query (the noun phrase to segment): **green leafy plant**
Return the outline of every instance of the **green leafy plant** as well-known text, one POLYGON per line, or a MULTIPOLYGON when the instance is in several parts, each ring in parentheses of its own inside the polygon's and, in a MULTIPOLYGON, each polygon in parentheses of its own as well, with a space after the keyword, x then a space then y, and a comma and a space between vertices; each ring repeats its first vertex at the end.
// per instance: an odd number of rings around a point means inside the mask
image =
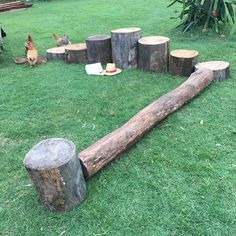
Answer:
POLYGON ((174 0, 167 6, 170 7, 175 4, 181 4, 182 8, 180 14, 176 18, 180 18, 183 22, 178 26, 181 26, 184 32, 189 30, 197 26, 202 28, 204 33, 210 28, 214 28, 217 33, 221 32, 221 33, 225 31, 226 27, 234 23, 235 23, 235 12, 236 0, 174 0))

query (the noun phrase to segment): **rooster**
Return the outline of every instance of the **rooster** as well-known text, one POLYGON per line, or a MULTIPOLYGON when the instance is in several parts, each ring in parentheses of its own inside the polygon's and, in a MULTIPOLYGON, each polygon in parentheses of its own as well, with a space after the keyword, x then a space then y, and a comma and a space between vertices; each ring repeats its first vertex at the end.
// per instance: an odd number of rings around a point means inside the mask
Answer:
POLYGON ((31 68, 31 66, 36 64, 38 60, 38 53, 36 48, 35 47, 34 43, 33 43, 31 35, 28 35, 28 40, 25 46, 25 51, 27 56, 27 60, 30 65, 31 68))
POLYGON ((71 43, 68 36, 66 35, 62 36, 64 37, 60 37, 55 33, 53 33, 53 37, 56 42, 56 43, 58 47, 65 46, 69 44, 71 44, 71 43))

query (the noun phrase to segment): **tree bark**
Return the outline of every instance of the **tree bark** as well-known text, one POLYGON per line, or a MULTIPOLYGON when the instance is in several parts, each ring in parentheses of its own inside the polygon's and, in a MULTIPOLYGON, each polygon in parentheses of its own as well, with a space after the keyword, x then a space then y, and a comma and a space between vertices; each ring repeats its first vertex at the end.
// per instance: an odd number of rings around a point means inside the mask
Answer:
POLYGON ((139 40, 138 43, 138 67, 146 71, 157 72, 166 72, 168 68, 169 54, 169 43, 170 39, 166 37, 158 36, 147 36, 149 37, 144 37, 139 40))
POLYGON ((199 63, 195 66, 195 70, 201 69, 203 68, 208 69, 212 71, 214 76, 214 81, 223 81, 229 78, 230 76, 230 64, 228 62, 222 61, 209 61, 207 62, 199 63))
POLYGON ((112 61, 111 52, 111 37, 106 35, 94 35, 96 36, 91 36, 86 39, 87 50, 88 58, 88 62, 91 63, 97 63, 99 62, 104 65, 111 62, 112 61))
POLYGON ((111 31, 112 37, 111 35, 112 47, 112 58, 117 67, 122 69, 127 68, 136 68, 137 66, 137 52, 138 40, 140 39, 141 35, 141 29, 139 28, 120 28, 122 29, 113 30, 111 31))
POLYGON ((197 59, 199 54, 197 51, 193 50, 173 50, 175 51, 171 51, 170 55, 169 68, 169 73, 173 75, 181 76, 185 76, 186 77, 190 76, 193 71, 194 71, 194 67, 197 63, 197 59))
POLYGON ((172 113, 181 107, 187 102, 197 95, 213 81, 213 73, 209 70, 203 69, 197 71, 190 76, 190 78, 177 88, 158 99, 139 112, 120 128, 107 135, 86 149, 79 153, 78 157, 81 161, 85 177, 89 177, 93 175, 124 151, 128 148, 158 123, 172 113))
POLYGON ((82 43, 78 44, 72 44, 65 46, 65 61, 69 63, 86 64, 87 62, 87 50, 86 45, 85 43, 82 43))
POLYGON ((24 165, 30 176, 36 188, 43 206, 52 211, 66 211, 70 210, 83 201, 85 197, 86 189, 85 181, 80 163, 77 157, 76 147, 71 141, 63 139, 47 139, 34 146, 27 154, 24 161, 24 165))
POLYGON ((47 50, 47 59, 50 60, 65 60, 65 47, 54 47, 56 48, 51 48, 47 50))

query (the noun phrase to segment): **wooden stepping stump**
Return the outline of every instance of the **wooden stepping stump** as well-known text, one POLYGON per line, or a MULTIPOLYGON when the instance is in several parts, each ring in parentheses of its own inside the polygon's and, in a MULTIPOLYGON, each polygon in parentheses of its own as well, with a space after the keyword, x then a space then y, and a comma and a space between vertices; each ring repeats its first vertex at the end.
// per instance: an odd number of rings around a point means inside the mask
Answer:
POLYGON ((65 47, 54 47, 56 48, 51 48, 47 50, 47 59, 50 60, 65 60, 65 47))
POLYGON ((138 40, 138 68, 142 69, 146 71, 159 72, 166 72, 168 68, 169 52, 169 45, 170 39, 166 37, 160 36, 147 36, 149 37, 144 37, 138 40))
POLYGON ((112 62, 111 49, 111 37, 107 35, 94 35, 96 36, 91 36, 86 39, 87 50, 88 60, 89 63, 97 63, 99 62, 104 65, 108 63, 112 62))
POLYGON ((69 63, 86 64, 87 62, 87 51, 86 44, 84 43, 81 43, 77 44, 72 44, 65 46, 65 61, 69 63))
POLYGON ((197 64, 197 60, 199 53, 198 51, 192 50, 173 50, 175 51, 171 51, 170 55, 169 64, 169 73, 173 75, 179 76, 183 76, 187 77, 191 75, 191 74, 194 70, 194 66, 197 64))
POLYGON ((195 70, 202 68, 211 69, 209 70, 213 71, 214 77, 214 81, 223 81, 229 78, 230 76, 230 64, 228 62, 222 61, 209 61, 207 62, 199 63, 195 66, 195 70))
POLYGON ((123 28, 119 29, 113 30, 111 32, 112 52, 112 58, 117 67, 122 69, 127 68, 137 68, 137 51, 138 40, 140 39, 141 35, 141 28, 123 28))
POLYGON ((34 146, 27 154, 24 161, 24 165, 30 176, 39 194, 42 204, 51 211, 69 211, 84 200, 86 192, 86 186, 79 159, 78 159, 75 145, 71 141, 60 138, 54 138, 52 139, 48 139, 41 142, 34 146))

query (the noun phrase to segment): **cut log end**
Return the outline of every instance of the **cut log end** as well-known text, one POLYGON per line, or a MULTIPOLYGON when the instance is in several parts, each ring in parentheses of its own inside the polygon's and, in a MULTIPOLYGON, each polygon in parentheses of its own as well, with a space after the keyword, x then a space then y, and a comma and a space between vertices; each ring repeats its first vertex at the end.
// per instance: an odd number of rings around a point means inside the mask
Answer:
POLYGON ((66 46, 65 45, 65 50, 76 51, 82 50, 86 50, 86 44, 84 43, 80 43, 76 44, 70 44, 66 46))
POLYGON ((229 78, 230 76, 230 64, 228 62, 222 61, 209 61, 207 62, 199 63, 196 65, 195 66, 195 70, 198 70, 202 68, 208 69, 212 71, 214 76, 214 81, 223 81, 229 78))
POLYGON ((24 163, 27 168, 41 170, 57 168, 63 165, 72 159, 75 152, 76 152, 75 145, 71 142, 67 140, 59 138, 56 138, 52 139, 48 139, 41 142, 34 146, 26 155, 26 157, 24 163))
POLYGON ((167 37, 161 36, 146 36, 148 37, 144 37, 138 40, 140 41, 137 41, 141 44, 148 45, 153 45, 164 44, 170 41, 171 40, 167 37))
POLYGON ((111 37, 107 35, 92 35, 94 36, 89 36, 87 39, 87 41, 98 41, 105 40, 109 40, 111 37))
POLYGON ((199 52, 195 50, 185 50, 179 49, 181 50, 175 50, 171 51, 170 55, 174 57, 181 58, 194 58, 198 56, 199 54, 199 52))
POLYGON ((42 204, 47 208, 53 211, 67 211, 72 209, 84 200, 86 191, 86 186, 80 162, 77 157, 76 147, 71 141, 59 138, 45 140, 34 146, 27 154, 24 161, 24 165, 30 176, 39 194, 42 204))
POLYGON ((114 30, 110 31, 113 33, 130 33, 137 32, 141 31, 141 28, 136 27, 133 27, 129 28, 121 28, 114 30))

